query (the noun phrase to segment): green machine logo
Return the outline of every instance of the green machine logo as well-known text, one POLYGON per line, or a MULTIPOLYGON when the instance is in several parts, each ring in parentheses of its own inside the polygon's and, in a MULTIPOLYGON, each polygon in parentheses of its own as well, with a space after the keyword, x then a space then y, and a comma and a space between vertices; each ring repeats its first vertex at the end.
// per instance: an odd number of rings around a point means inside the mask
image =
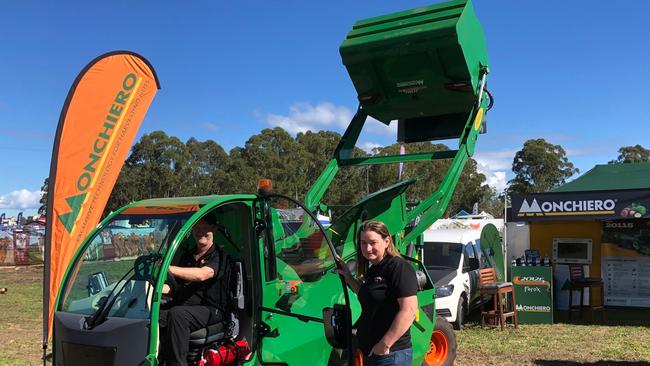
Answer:
POLYGON ((73 228, 79 214, 81 210, 81 207, 86 197, 87 193, 83 193, 78 195, 66 198, 66 202, 67 202, 72 211, 68 213, 60 215, 59 218, 63 224, 67 232, 71 234, 73 228))

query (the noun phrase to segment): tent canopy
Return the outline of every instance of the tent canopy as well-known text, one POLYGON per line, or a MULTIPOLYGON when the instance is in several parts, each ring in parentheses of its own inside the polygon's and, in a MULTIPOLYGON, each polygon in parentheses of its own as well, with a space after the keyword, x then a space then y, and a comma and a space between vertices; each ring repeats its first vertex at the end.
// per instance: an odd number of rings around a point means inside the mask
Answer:
POLYGON ((650 188, 650 163, 626 163, 624 164, 614 164, 598 165, 579 177, 551 191, 552 192, 573 192, 596 191, 606 191, 637 189, 646 189, 650 188))

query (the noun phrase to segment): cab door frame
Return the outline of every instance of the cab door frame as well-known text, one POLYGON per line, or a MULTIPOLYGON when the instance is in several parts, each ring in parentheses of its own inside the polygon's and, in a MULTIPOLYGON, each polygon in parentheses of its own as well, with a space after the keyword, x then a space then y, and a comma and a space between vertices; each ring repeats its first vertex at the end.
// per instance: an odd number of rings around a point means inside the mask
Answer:
MULTIPOLYGON (((338 348, 332 342, 332 332, 342 332, 346 334, 337 334, 336 340, 344 340, 342 349, 347 349, 347 364, 351 366, 354 355, 351 330, 352 326, 349 291, 343 276, 338 275, 345 304, 331 304, 333 308, 323 308, 323 318, 285 311, 276 307, 272 308, 264 305, 263 298, 265 294, 261 284, 257 286, 259 290, 257 317, 259 321, 257 333, 258 337, 257 357, 261 364, 278 364, 278 361, 264 362, 261 345, 266 337, 278 337, 279 332, 269 327, 262 318, 262 313, 273 314, 297 319, 303 322, 315 322, 323 324, 323 338, 326 338, 333 348, 338 348), (331 325, 335 325, 338 329, 333 329, 331 325)), ((259 260, 264 263, 264 271, 258 271, 260 278, 260 283, 277 280, 276 255, 275 248, 274 225, 271 215, 271 209, 268 204, 271 199, 280 199, 288 201, 304 211, 323 234, 324 239, 334 259, 337 255, 336 249, 322 224, 318 220, 315 214, 309 210, 301 203, 290 197, 279 194, 268 194, 260 197, 253 205, 255 210, 256 226, 263 225, 263 237, 259 238, 259 260)), ((335 260, 335 270, 341 265, 335 260)))

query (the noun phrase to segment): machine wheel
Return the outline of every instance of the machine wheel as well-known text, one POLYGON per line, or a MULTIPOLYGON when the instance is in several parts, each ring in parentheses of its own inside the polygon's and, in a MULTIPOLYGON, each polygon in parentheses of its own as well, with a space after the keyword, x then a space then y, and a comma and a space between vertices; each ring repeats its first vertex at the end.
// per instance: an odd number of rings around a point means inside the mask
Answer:
POLYGON ((458 330, 462 329, 463 324, 465 320, 465 315, 467 312, 467 305, 466 300, 464 296, 461 296, 457 307, 456 317, 456 321, 452 323, 454 330, 458 330))
POLYGON ((436 319, 436 325, 431 337, 429 351, 425 354, 423 366, 452 366, 456 357, 457 345, 454 331, 451 325, 442 317, 438 316, 436 319))
POLYGON ((363 355, 361 351, 359 350, 357 350, 354 356, 353 361, 353 366, 363 366, 363 355))

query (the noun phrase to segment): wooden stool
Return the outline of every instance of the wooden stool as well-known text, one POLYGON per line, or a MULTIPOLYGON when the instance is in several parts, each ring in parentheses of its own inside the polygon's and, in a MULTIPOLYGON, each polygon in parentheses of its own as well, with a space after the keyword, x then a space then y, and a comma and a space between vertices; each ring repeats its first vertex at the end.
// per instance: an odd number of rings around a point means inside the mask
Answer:
POLYGON ((583 309, 586 307, 590 309, 591 317, 591 321, 594 322, 594 311, 598 309, 602 311, 602 321, 605 322, 604 295, 604 287, 602 278, 596 277, 585 277, 584 272, 584 267, 581 265, 569 265, 570 276, 569 285, 569 308, 568 319, 571 320, 573 310, 577 308, 580 312, 580 319, 583 320, 583 309), (600 305, 594 305, 592 299, 593 288, 600 288, 600 305), (573 305, 573 291, 580 291, 580 305, 573 305), (589 289, 589 304, 584 306, 584 293, 585 289, 589 289))
POLYGON ((485 319, 493 319, 497 325, 500 323, 502 331, 503 330, 508 318, 513 318, 514 327, 517 328, 518 324, 515 295, 513 284, 509 282, 496 282, 496 274, 494 268, 485 268, 480 270, 479 281, 480 304, 481 320, 481 326, 485 326, 485 319), (483 301, 486 295, 492 296, 493 302, 493 309, 485 311, 483 301), (511 301, 512 311, 506 311, 504 302, 509 292, 511 295, 511 301))

